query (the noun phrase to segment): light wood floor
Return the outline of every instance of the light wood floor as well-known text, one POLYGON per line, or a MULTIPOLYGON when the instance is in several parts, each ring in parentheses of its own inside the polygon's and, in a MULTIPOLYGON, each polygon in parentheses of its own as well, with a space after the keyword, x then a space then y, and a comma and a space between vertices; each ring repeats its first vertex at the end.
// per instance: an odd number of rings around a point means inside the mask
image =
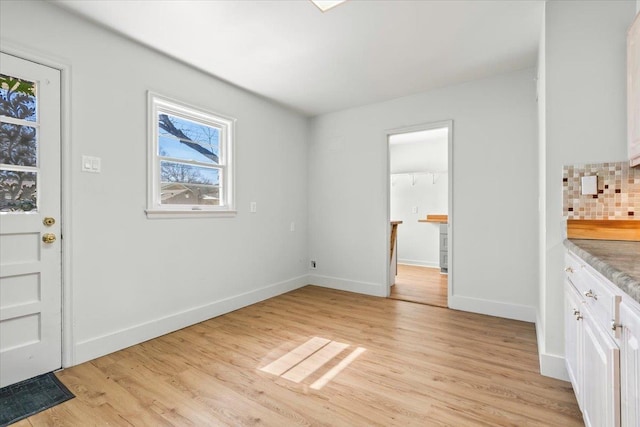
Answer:
POLYGON ((442 307, 448 307, 448 300, 447 275, 440 274, 440 270, 436 268, 430 268, 410 265, 398 264, 398 269, 395 284, 391 289, 389 298, 426 304, 442 307))
POLYGON ((538 372, 535 329, 532 324, 394 300, 307 286, 303 288, 60 372, 57 376, 76 394, 76 398, 24 420, 19 426, 77 425, 156 426, 266 425, 271 426, 309 425, 328 426, 424 426, 439 425, 462 426, 583 426, 581 416, 569 383, 541 376, 538 372), (290 352, 315 337, 349 345, 346 349, 323 365, 320 353, 327 357, 327 346, 297 366, 318 367, 298 383, 260 370, 297 357, 302 350, 290 352), (366 349, 321 389, 312 388, 321 377, 345 363, 350 354, 359 347, 366 349))

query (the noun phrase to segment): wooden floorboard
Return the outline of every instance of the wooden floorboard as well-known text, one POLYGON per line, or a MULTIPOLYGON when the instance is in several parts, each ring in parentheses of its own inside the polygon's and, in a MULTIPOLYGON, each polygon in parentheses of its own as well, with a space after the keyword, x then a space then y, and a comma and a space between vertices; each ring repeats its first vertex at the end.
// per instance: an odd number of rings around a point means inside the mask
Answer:
POLYGON ((398 264, 397 274, 394 286, 392 286, 389 298, 443 307, 448 307, 448 284, 447 286, 448 275, 439 273, 441 269, 402 264, 398 264))
POLYGON ((417 304, 308 286, 57 373, 58 377, 78 397, 27 419, 23 426, 78 425, 168 426, 251 425, 282 426, 297 425, 332 426, 529 426, 583 426, 582 419, 570 384, 539 375, 535 330, 533 324, 417 304), (292 363, 289 379, 261 370, 278 360, 273 366, 292 363), (301 362, 310 346, 323 347, 301 362), (294 349, 304 356, 286 355, 294 349))

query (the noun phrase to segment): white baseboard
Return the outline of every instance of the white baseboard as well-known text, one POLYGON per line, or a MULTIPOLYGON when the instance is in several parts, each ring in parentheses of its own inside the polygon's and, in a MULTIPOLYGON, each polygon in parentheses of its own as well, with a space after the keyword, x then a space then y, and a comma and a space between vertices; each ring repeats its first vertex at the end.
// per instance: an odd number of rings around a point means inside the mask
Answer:
POLYGON ((398 264, 426 267, 431 268, 435 268, 439 269, 440 267, 438 262, 432 262, 416 260, 402 259, 398 259, 398 264))
POLYGON ((536 311, 535 307, 515 304, 510 304, 494 301, 453 295, 449 297, 448 304, 449 308, 504 318, 529 322, 536 322, 536 311))
POLYGON ((565 358, 557 355, 544 353, 539 353, 540 367, 540 371, 541 375, 550 377, 566 381, 570 381, 567 369, 565 363, 565 358))
POLYGON ((536 320, 536 333, 539 358, 540 373, 542 375, 566 381, 570 381, 570 380, 566 366, 566 361, 564 357, 558 355, 546 353, 545 348, 545 340, 542 319, 539 312, 537 313, 536 320))
POLYGON ((384 284, 365 282, 357 281, 321 275, 309 275, 308 278, 310 284, 328 288, 364 294, 374 296, 386 297, 386 290, 384 284))
POLYGON ((180 329, 247 306, 307 285, 309 281, 309 275, 303 275, 289 280, 270 285, 248 292, 175 313, 108 334, 77 343, 75 347, 75 357, 73 361, 73 365, 79 364, 180 329))

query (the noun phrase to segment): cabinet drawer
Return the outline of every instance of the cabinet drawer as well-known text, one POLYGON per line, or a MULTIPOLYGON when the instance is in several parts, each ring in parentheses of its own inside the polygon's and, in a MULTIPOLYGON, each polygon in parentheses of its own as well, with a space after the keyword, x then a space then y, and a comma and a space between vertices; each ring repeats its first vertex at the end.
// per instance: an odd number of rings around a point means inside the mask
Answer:
POLYGON ((565 256, 565 272, 567 276, 577 289, 582 293, 582 288, 578 285, 581 283, 581 279, 584 275, 586 266, 585 262, 571 253, 566 251, 565 256))
POLYGON ((447 251, 448 249, 448 235, 446 234, 440 234, 440 246, 439 244, 440 251, 447 251))
POLYGON ((440 267, 445 269, 448 268, 448 255, 446 251, 444 252, 440 252, 440 267))
POLYGON ((585 304, 591 311, 595 322, 599 324, 612 337, 619 338, 619 328, 614 331, 612 324, 619 324, 619 305, 621 297, 612 289, 612 285, 607 284, 606 279, 593 269, 571 253, 566 253, 566 262, 567 266, 565 270, 568 278, 580 294, 584 298, 585 304))

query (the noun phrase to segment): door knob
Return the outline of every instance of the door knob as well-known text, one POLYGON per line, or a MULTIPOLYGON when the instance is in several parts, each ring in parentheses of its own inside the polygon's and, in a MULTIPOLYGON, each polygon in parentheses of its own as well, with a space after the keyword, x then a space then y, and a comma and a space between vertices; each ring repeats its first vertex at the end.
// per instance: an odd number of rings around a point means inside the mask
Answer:
POLYGON ((42 241, 47 244, 50 244, 56 241, 56 235, 51 233, 46 233, 42 235, 42 241))
POLYGON ((55 223, 55 219, 51 217, 45 217, 43 220, 43 224, 48 227, 54 225, 55 223))

